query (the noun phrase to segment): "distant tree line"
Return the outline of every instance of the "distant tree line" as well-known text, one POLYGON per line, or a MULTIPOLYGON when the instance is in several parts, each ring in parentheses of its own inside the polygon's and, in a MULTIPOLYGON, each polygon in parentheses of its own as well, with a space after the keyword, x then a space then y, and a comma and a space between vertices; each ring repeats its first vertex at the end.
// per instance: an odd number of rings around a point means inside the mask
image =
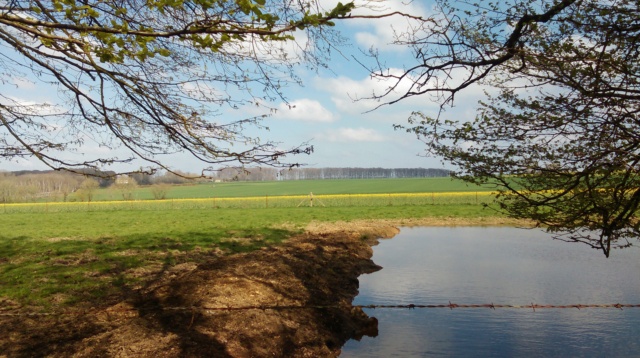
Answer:
POLYGON ((82 176, 59 172, 50 172, 45 175, 41 173, 29 172, 25 172, 13 173, 0 171, 0 202, 4 203, 11 202, 20 202, 31 201, 43 197, 58 197, 65 202, 69 195, 79 189, 83 179, 82 176))
POLYGON ((158 199, 165 198, 171 184, 185 184, 194 182, 193 178, 199 175, 185 172, 147 174, 142 172, 125 175, 117 175, 112 171, 101 171, 94 169, 77 170, 81 174, 62 171, 40 171, 36 170, 30 171, 18 171, 10 172, 0 170, 0 203, 27 202, 44 199, 48 201, 93 201, 97 188, 113 188, 118 196, 125 200, 132 200, 136 189, 141 185, 146 186, 153 186, 151 191, 154 197, 158 199))
POLYGON ((348 167, 346 168, 295 168, 291 170, 282 171, 280 174, 280 180, 296 180, 319 179, 375 179, 398 178, 414 178, 437 177, 448 177, 451 171, 443 169, 421 168, 356 168, 348 167))
POLYGON ((273 168, 256 167, 239 169, 229 168, 221 170, 217 174, 216 179, 226 181, 262 181, 285 180, 335 179, 356 179, 411 178, 440 177, 445 177, 450 175, 450 171, 445 169, 421 168, 311 168, 294 168, 287 170, 280 170, 273 168))

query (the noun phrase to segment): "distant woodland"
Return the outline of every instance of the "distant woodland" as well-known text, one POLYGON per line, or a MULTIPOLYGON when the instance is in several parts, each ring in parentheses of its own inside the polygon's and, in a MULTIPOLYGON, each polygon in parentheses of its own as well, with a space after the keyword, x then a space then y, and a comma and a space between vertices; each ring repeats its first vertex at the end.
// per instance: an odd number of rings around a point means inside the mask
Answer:
POLYGON ((440 169, 412 168, 396 168, 392 169, 384 168, 293 168, 288 170, 284 170, 272 168, 247 168, 240 171, 233 169, 224 169, 218 173, 217 179, 224 180, 253 181, 292 180, 333 179, 356 179, 411 178, 440 177, 444 177, 449 176, 450 170, 440 169))

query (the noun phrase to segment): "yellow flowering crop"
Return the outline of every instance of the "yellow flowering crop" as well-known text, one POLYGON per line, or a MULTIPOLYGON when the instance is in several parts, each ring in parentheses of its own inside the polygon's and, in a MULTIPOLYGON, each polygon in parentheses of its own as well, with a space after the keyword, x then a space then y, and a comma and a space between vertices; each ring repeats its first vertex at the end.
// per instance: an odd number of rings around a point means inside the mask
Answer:
POLYGON ((467 204, 472 205, 487 201, 495 192, 448 192, 414 193, 345 194, 264 196, 254 197, 194 198, 130 201, 59 202, 25 203, 6 203, 0 205, 0 212, 44 212, 89 211, 145 210, 186 209, 219 208, 259 208, 309 206, 372 206, 395 205, 399 206, 408 205, 467 204))

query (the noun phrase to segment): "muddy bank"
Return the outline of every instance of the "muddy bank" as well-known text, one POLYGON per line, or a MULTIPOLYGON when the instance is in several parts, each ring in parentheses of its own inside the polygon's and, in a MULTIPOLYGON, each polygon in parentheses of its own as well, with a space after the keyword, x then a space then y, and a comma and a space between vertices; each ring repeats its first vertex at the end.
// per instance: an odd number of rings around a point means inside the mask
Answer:
POLYGON ((0 356, 15 357, 49 356, 54 357, 187 357, 259 357, 276 356, 299 357, 330 357, 338 355, 342 346, 348 339, 377 334, 377 320, 368 317, 359 309, 350 306, 358 291, 358 276, 380 269, 371 260, 372 252, 371 245, 377 237, 390 237, 399 232, 396 228, 383 224, 361 223, 356 225, 311 226, 307 233, 293 238, 283 245, 249 253, 223 257, 214 257, 204 265, 187 264, 176 266, 144 289, 128 292, 122 303, 96 311, 49 316, 0 316, 0 356))

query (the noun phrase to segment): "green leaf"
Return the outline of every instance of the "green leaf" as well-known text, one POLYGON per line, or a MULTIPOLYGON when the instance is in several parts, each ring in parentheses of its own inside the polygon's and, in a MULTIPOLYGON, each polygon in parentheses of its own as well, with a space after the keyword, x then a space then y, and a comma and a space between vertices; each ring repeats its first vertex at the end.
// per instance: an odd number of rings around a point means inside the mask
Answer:
POLYGON ((156 52, 160 55, 164 57, 167 57, 171 55, 171 51, 167 49, 161 48, 159 49, 157 49, 156 52))

